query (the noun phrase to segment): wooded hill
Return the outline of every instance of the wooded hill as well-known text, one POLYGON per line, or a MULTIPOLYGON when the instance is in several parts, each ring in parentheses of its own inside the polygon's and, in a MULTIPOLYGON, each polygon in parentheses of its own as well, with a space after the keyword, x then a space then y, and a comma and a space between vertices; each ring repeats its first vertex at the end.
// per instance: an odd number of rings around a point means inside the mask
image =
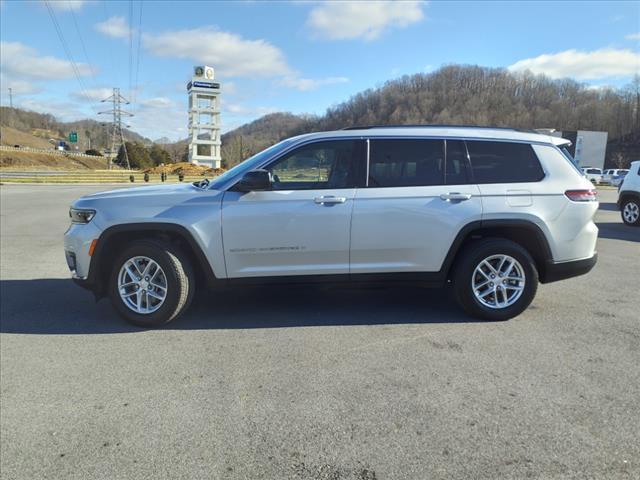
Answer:
POLYGON ((332 130, 361 125, 415 124, 451 124, 508 127, 527 129, 552 128, 559 130, 588 130, 609 131, 608 159, 622 152, 624 161, 640 158, 640 75, 631 84, 621 89, 605 88, 594 89, 570 79, 553 80, 546 77, 529 73, 512 73, 505 69, 451 65, 429 74, 421 73, 386 82, 383 86, 359 93, 345 102, 331 108, 322 116, 299 116, 286 113, 276 113, 268 115, 223 135, 223 158, 227 165, 233 165, 271 144, 290 136, 315 131, 332 130))
MULTIPOLYGON (((87 119, 71 122, 59 122, 54 115, 7 107, 0 107, 0 126, 9 127, 44 139, 65 140, 71 131, 76 131, 79 136, 78 146, 84 151, 89 148, 89 137, 91 140, 91 147, 97 149, 110 148, 111 136, 109 118, 104 118, 105 122, 87 119)), ((150 140, 130 130, 122 129, 127 140, 150 143, 150 140)))

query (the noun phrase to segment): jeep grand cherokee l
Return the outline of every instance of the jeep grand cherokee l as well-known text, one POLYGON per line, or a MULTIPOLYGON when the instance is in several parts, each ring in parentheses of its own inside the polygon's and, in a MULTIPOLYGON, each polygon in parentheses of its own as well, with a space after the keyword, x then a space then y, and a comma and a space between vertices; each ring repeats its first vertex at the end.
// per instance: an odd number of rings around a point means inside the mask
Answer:
POLYGON ((116 310, 128 321, 143 326, 162 325, 186 311, 196 289, 242 283, 339 281, 360 282, 415 282, 428 286, 450 284, 461 307, 469 314, 482 319, 505 320, 520 314, 533 300, 538 285, 586 273, 595 265, 597 229, 592 220, 598 205, 593 187, 560 149, 570 143, 564 139, 509 129, 462 127, 407 126, 401 127, 367 127, 301 135, 281 142, 261 152, 211 181, 116 190, 81 197, 70 209, 71 224, 64 241, 67 262, 75 280, 99 296, 109 296, 116 310))

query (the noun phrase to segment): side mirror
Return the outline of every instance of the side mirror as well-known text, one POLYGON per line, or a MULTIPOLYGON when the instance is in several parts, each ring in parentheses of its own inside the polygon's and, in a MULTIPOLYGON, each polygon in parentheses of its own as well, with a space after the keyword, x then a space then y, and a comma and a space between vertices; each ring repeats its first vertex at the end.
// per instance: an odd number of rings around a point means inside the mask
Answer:
POLYGON ((236 185, 234 189, 241 192, 262 191, 271 190, 272 184, 271 175, 269 171, 261 169, 248 171, 236 185))

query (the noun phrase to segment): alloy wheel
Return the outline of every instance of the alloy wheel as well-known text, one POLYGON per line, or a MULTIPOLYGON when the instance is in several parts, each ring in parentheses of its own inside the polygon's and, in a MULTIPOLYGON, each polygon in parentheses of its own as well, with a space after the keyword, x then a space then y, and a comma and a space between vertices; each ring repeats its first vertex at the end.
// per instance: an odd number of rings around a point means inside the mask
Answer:
POLYGON ((640 209, 637 203, 633 202, 627 202, 624 206, 623 211, 623 215, 626 222, 631 224, 635 223, 638 219, 640 215, 640 209))
POLYGON ((516 259, 508 255, 499 254, 490 256, 484 259, 476 266, 471 279, 471 286, 475 297, 482 305, 494 309, 502 309, 512 306, 522 295, 526 281, 523 267, 516 259))
POLYGON ((149 314, 158 310, 165 301, 167 293, 167 279, 165 273, 157 262, 145 256, 136 256, 125 261, 118 274, 118 290, 120 297, 125 305, 131 310, 139 314, 149 314))

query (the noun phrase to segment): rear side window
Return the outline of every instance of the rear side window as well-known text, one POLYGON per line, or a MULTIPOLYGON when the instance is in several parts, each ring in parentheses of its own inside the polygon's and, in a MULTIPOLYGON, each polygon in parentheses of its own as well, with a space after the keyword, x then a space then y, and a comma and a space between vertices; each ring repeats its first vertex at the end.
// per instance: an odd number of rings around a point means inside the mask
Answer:
POLYGON ((537 157, 530 144, 483 141, 466 141, 468 148, 475 182, 480 184, 495 183, 507 183, 536 182, 544 179, 544 173, 537 157))
POLYGON ((370 147, 369 177, 368 182, 369 187, 394 187, 440 185, 444 183, 444 141, 427 139, 423 140, 417 139, 385 139, 383 140, 370 140, 370 147))

